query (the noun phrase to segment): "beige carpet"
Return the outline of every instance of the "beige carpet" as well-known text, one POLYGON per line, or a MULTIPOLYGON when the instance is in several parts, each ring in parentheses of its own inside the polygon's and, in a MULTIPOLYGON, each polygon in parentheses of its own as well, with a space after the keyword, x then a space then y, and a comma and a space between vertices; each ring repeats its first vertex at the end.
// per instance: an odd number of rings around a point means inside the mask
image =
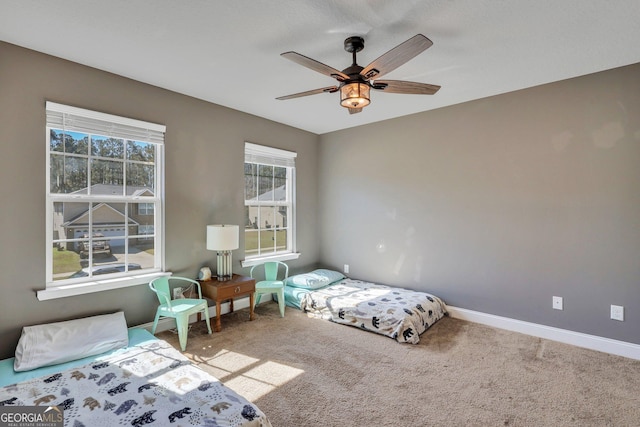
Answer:
MULTIPOLYGON (((280 318, 276 304, 270 302, 257 307, 255 321, 248 322, 248 308, 223 316, 221 332, 208 335, 203 321, 192 327, 185 354, 228 386, 256 403, 269 417, 275 427, 322 426, 417 426, 640 426, 640 361, 623 358, 446 317, 424 333, 418 345, 400 344, 389 338, 349 327, 311 318, 296 310, 287 308, 285 318, 280 318)), ((170 331, 157 334, 178 347, 177 336, 170 331)))

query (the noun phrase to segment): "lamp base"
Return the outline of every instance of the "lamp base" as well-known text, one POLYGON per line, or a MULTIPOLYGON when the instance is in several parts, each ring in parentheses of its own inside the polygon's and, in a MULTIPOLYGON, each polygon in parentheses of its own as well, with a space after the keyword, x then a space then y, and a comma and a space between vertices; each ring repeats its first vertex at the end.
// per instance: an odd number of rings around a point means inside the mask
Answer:
POLYGON ((218 251, 217 254, 217 280, 220 281, 229 280, 233 277, 232 268, 232 251, 218 251))

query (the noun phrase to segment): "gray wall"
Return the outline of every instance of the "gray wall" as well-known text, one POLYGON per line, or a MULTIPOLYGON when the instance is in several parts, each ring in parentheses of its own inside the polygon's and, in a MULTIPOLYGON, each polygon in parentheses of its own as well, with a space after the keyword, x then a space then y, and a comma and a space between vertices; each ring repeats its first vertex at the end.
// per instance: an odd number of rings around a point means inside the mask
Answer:
MULTIPOLYGON (((120 310, 124 310, 129 326, 152 321, 158 302, 146 285, 48 301, 37 301, 35 290, 45 287, 45 104, 46 100, 166 125, 166 267, 176 274, 195 277, 201 265, 214 265, 215 254, 205 249, 206 224, 215 223, 243 223, 243 182, 244 141, 297 151, 297 189, 298 217, 298 250, 303 254, 298 260, 289 262, 293 271, 309 269, 319 258, 317 224, 317 135, 104 72, 0 42, 0 168, 2 208, 0 227, 1 256, 0 265, 0 358, 12 357, 22 326, 120 310)), ((244 243, 241 237, 241 248, 234 252, 234 271, 248 273, 240 268, 238 261, 244 257, 244 243)))
MULTIPOLYGON (((298 152, 298 247, 303 257, 290 263, 293 272, 309 269, 318 262, 339 269, 348 262, 353 277, 433 292, 455 306, 640 344, 640 297, 640 64, 380 123, 319 136, 120 77, 0 42, 0 165, 2 212, 0 219, 0 358, 12 356, 22 326, 124 309, 130 326, 151 321, 157 303, 145 286, 40 302, 34 292, 44 287, 45 241, 45 100, 52 101, 167 125, 166 168, 166 200, 167 268, 180 275, 195 276, 200 266, 213 264, 214 255, 204 247, 205 224, 242 222, 242 180, 243 144, 245 140, 298 152), (625 322, 609 321, 609 304, 625 305, 625 322), (551 310, 552 295, 565 297, 565 311, 551 310)), ((243 259, 243 241, 233 257, 243 259)), ((379 94, 373 102, 383 102, 389 94, 379 94)))
MULTIPOLYGON (((350 264, 350 276, 435 293, 454 306, 639 344, 640 308, 640 64, 635 65, 321 136, 319 188, 322 263, 341 270, 344 263, 350 264), (625 322, 609 320, 610 304, 625 306, 625 322), (553 295, 564 297, 564 311, 552 310, 553 295)), ((371 103, 382 102, 389 94, 377 94, 371 103)))

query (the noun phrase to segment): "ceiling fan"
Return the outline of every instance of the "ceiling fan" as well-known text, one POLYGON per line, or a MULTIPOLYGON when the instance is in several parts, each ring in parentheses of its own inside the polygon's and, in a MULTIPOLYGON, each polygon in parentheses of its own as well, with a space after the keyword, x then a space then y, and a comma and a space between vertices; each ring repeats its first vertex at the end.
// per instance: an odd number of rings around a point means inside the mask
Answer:
POLYGON ((344 42, 344 49, 352 54, 353 64, 341 71, 293 51, 282 53, 281 56, 317 72, 333 78, 339 82, 339 86, 331 86, 279 97, 278 100, 285 100, 322 93, 332 93, 340 91, 340 104, 349 110, 350 114, 360 113, 370 102, 370 89, 392 93, 409 94, 423 94, 428 95, 435 94, 441 86, 415 82, 392 80, 379 80, 375 79, 392 71, 432 46, 433 42, 422 34, 417 34, 384 54, 365 67, 359 66, 356 61, 356 53, 364 49, 364 38, 357 36, 348 37, 344 42))

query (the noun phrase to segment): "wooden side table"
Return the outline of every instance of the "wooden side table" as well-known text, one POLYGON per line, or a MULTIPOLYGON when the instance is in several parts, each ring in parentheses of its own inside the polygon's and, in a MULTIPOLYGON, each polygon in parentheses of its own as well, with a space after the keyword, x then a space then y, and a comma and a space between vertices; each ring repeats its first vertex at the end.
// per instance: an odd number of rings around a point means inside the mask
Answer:
POLYGON ((215 275, 211 280, 205 281, 198 281, 201 285, 203 297, 214 300, 216 304, 215 332, 221 331, 221 303, 229 300, 229 311, 233 313, 233 299, 249 295, 250 301, 249 305, 250 311, 250 320, 254 320, 254 310, 255 280, 250 277, 234 274, 232 278, 224 281, 218 281, 215 275))

